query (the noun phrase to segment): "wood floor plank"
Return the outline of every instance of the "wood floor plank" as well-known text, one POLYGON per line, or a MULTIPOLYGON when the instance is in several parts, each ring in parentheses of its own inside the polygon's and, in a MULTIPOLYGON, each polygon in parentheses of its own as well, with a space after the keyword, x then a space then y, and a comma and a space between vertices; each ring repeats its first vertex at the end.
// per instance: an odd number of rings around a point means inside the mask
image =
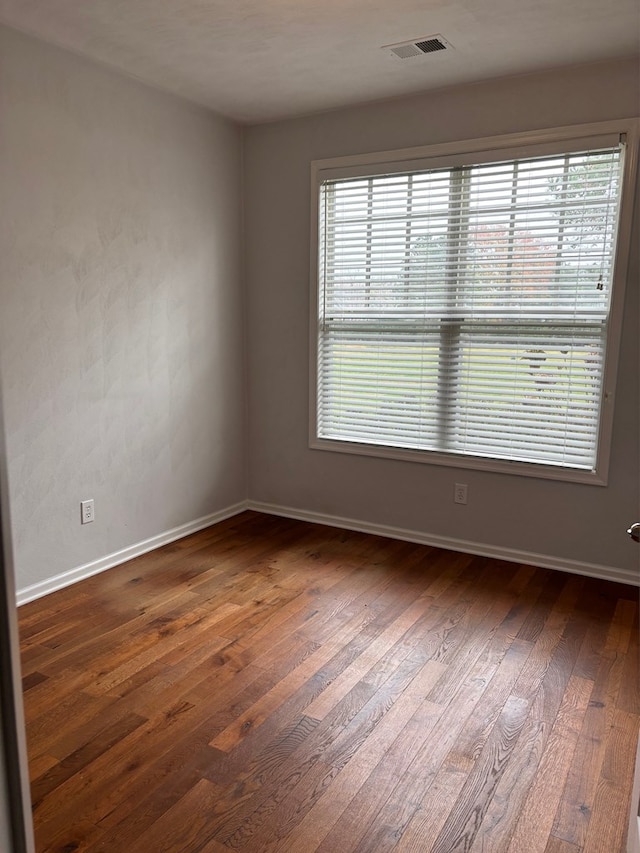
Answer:
POLYGON ((238 743, 230 757, 221 760, 211 769, 210 778, 215 781, 231 776, 242 779, 261 773, 263 751, 270 750, 272 742, 280 737, 287 729, 290 722, 298 720, 312 700, 366 648, 374 622, 370 621, 368 615, 361 613, 355 616, 333 636, 331 642, 326 642, 304 662, 304 671, 292 671, 290 685, 293 692, 285 702, 259 726, 251 726, 246 731, 246 737, 238 743))
POLYGON ((637 644, 639 637, 632 635, 629 609, 621 599, 616 604, 606 631, 598 634, 601 642, 597 669, 589 704, 583 719, 582 728, 569 770, 564 795, 559 805, 553 827, 553 835, 582 848, 585 842, 593 814, 594 802, 612 726, 620 686, 626 651, 630 643, 637 644))
POLYGON ((103 731, 75 752, 58 762, 52 767, 33 780, 31 786, 32 806, 36 810, 45 796, 67 780, 82 770, 123 738, 145 723, 145 719, 136 715, 128 715, 103 731))
POLYGON ((493 853, 504 853, 508 848, 514 829, 522 811, 523 805, 537 772, 549 735, 551 725, 545 721, 544 711, 545 703, 542 688, 535 697, 513 754, 499 780, 470 846, 470 850, 476 853, 490 848, 493 853))
POLYGON ((92 721, 101 718, 110 706, 110 700, 103 697, 93 697, 79 690, 77 693, 64 696, 59 703, 46 713, 32 719, 27 710, 26 717, 28 747, 31 755, 37 756, 46 753, 59 757, 56 745, 63 736, 72 731, 81 731, 83 727, 92 725, 92 721))
POLYGON ((602 850, 624 850, 628 820, 624 813, 629 804, 635 760, 635 752, 638 736, 640 720, 637 715, 632 715, 616 709, 614 713, 613 724, 609 734, 600 776, 598 780, 591 819, 589 823, 583 848, 584 853, 597 853, 602 850))
POLYGON ((439 836, 451 810, 451 804, 457 800, 467 778, 467 773, 450 766, 443 766, 429 786, 428 795, 414 810, 411 818, 398 839, 393 839, 400 827, 396 824, 387 831, 389 849, 398 849, 415 852, 431 850, 435 839, 439 836))
POLYGON ((342 700, 355 685, 363 678, 391 647, 395 645, 418 620, 425 612, 429 605, 431 600, 425 597, 421 597, 416 600, 387 627, 368 647, 361 655, 340 674, 319 697, 307 707, 306 713, 313 718, 322 719, 331 711, 337 702, 342 700))
POLYGON ((506 702, 478 759, 468 776, 432 848, 433 853, 451 853, 470 850, 479 826, 482 822, 509 759, 515 748, 529 712, 529 706, 523 698, 513 695, 506 702))
POLYGON ((158 819, 147 831, 142 833, 128 849, 129 853, 172 853, 170 851, 196 849, 196 845, 200 846, 202 837, 207 828, 208 813, 215 802, 217 794, 217 787, 207 779, 201 779, 173 806, 158 819))
MULTIPOLYGON (((631 642, 625 651, 624 663, 622 667, 621 682, 616 704, 619 709, 632 714, 640 714, 640 644, 636 642, 631 642)), ((634 622, 631 629, 631 637, 640 637, 640 627, 638 610, 636 610, 634 622)))
POLYGON ((554 836, 550 836, 549 840, 545 849, 544 853, 581 853, 582 848, 580 848, 563 840, 559 839, 554 836))
POLYGON ((48 676, 36 671, 32 671, 29 675, 24 676, 22 680, 22 689, 24 693, 47 680, 48 676))
MULTIPOLYGON (((281 695, 297 691, 313 677, 318 686, 315 692, 321 692, 323 685, 335 682, 328 665, 333 664, 333 669, 341 677, 354 660, 358 660, 403 613, 408 605, 404 597, 397 593, 388 608, 375 615, 375 608, 369 608, 370 613, 375 618, 363 620, 363 609, 347 623, 342 626, 330 641, 326 641, 299 667, 292 672, 267 695, 241 717, 235 720, 231 731, 223 734, 211 745, 223 749, 230 749, 237 745, 241 739, 249 734, 253 735, 259 726, 267 719, 274 704, 279 705, 281 695)), ((313 716, 305 706, 305 714, 313 716)))
POLYGON ((441 659, 448 664, 446 675, 435 685, 428 696, 429 700, 444 705, 448 705, 456 691, 460 682, 479 658, 487 642, 496 637, 497 642, 493 648, 504 648, 505 654, 513 639, 504 624, 512 609, 513 597, 507 593, 502 593, 496 589, 480 605, 476 605, 468 611, 464 618, 459 635, 455 640, 456 647, 455 652, 450 651, 447 657, 441 659))
POLYGON ((453 701, 457 713, 450 715, 445 707, 426 702, 417 711, 390 747, 384 761, 378 764, 318 849, 319 853, 329 853, 334 850, 376 849, 377 845, 389 842, 391 833, 395 833, 394 843, 419 806, 423 796, 438 774, 452 745, 482 696, 498 666, 488 648, 456 692, 453 701))
POLYGON ((32 782, 57 765, 60 760, 55 757, 46 754, 42 754, 38 756, 29 756, 29 768, 30 782, 32 782))
POLYGON ((530 642, 516 639, 508 648, 491 673, 488 689, 484 692, 456 738, 446 760, 452 763, 470 770, 482 751, 500 713, 511 693, 533 648, 530 642))
MULTIPOLYGON (((552 727, 562 713, 565 702, 571 703, 577 685, 589 685, 589 692, 594 683, 575 676, 571 678, 582 643, 586 628, 584 620, 576 617, 575 610, 574 615, 568 620, 559 642, 554 648, 524 728, 519 738, 516 752, 502 776, 497 786, 470 849, 480 851, 489 846, 496 853, 501 853, 508 848, 510 838, 530 787, 534 782, 539 763, 545 752, 549 735, 553 731, 552 727)), ((573 595, 568 586, 566 594, 573 595)))
POLYGON ((152 605, 141 607, 140 612, 110 612, 104 620, 93 620, 83 624, 79 632, 80 642, 71 640, 55 649, 47 649, 45 654, 38 661, 39 668, 48 676, 64 675, 70 668, 85 675, 88 683, 92 678, 154 644, 162 627, 153 624, 153 615, 162 613, 165 619, 169 617, 170 607, 182 607, 187 613, 194 605, 195 599, 190 591, 184 591, 178 587, 164 595, 152 605))
POLYGON ((353 719, 375 692, 370 688, 359 684, 341 701, 332 714, 319 724, 305 741, 302 748, 288 758, 267 777, 256 778, 254 787, 248 786, 250 797, 237 800, 235 790, 231 787, 226 790, 227 799, 220 801, 220 823, 216 836, 225 843, 237 837, 245 837, 248 827, 253 831, 272 801, 278 802, 294 788, 302 775, 313 778, 315 767, 334 738, 353 719))
POLYGON ((115 744, 107 753, 103 753, 80 773, 76 773, 42 798, 34 809, 34 818, 41 831, 41 837, 53 839, 64 824, 72 825, 78 812, 82 812, 91 824, 95 824, 127 797, 127 788, 143 771, 145 764, 145 750, 167 751, 181 728, 186 728, 183 719, 191 721, 196 715, 196 708, 180 704, 171 709, 170 715, 162 714, 149 721, 115 744))
POLYGON ((593 686, 591 682, 575 677, 566 692, 564 701, 559 711, 543 753, 533 783, 525 800, 520 817, 511 838, 508 853, 517 853, 525 847, 533 853, 545 852, 557 807, 560 801, 569 766, 593 686))
MULTIPOLYGON (((221 844, 214 839, 210 839, 205 845, 198 848, 197 853, 228 853, 229 848, 221 844)), ((302 847, 300 852, 302 853, 302 847)))
MULTIPOLYGON (((339 656, 345 657, 350 661, 354 655, 344 651, 350 648, 347 639, 353 636, 355 626, 351 623, 335 634, 332 641, 326 641, 321 645, 299 665, 278 682, 241 715, 236 717, 230 725, 210 745, 214 747, 230 749, 236 747, 243 738, 251 732, 252 736, 257 730, 283 702, 283 697, 290 697, 309 682, 311 678, 317 677, 324 667, 339 656)), ((319 689, 323 682, 319 679, 319 689)), ((358 644, 355 648, 360 651, 358 644)), ((350 643, 355 644, 353 638, 350 643)), ((332 676, 326 675, 329 680, 332 676)))
POLYGON ((214 738, 210 745, 219 750, 229 752, 251 731, 255 730, 277 710, 290 694, 308 681, 310 674, 316 671, 320 660, 324 660, 329 651, 326 647, 319 647, 304 638, 298 638, 300 646, 300 654, 295 658, 299 662, 292 667, 292 671, 284 678, 280 680, 265 694, 214 738), (322 650, 322 655, 314 654, 322 650))
MULTIPOLYGON (((220 806, 223 819, 219 833, 221 840, 227 840, 246 830, 247 825, 254 822, 253 814, 259 821, 270 799, 277 800, 283 790, 287 790, 296 784, 299 776, 299 765, 303 765, 310 771, 320 758, 328 759, 330 746, 339 744, 340 739, 336 740, 335 733, 343 732, 352 719, 357 721, 359 710, 368 718, 367 703, 375 694, 375 688, 362 684, 355 687, 345 699, 340 702, 330 717, 323 721, 309 737, 304 744, 304 752, 285 761, 258 788, 253 790, 250 801, 235 802, 235 792, 231 789, 228 801, 221 801, 220 806)), ((396 677, 396 682, 411 676, 399 670, 396 677)), ((393 691, 385 690, 385 702, 392 701, 393 691)))
POLYGON ((127 784, 127 799, 97 822, 95 834, 87 839, 87 851, 94 853, 127 849, 131 839, 136 839, 151 828, 157 820, 192 789, 205 776, 206 768, 211 760, 210 749, 206 744, 210 734, 210 725, 207 720, 186 737, 181 739, 168 751, 154 760, 150 759, 134 783, 127 784))
POLYGON ((618 584, 248 512, 21 607, 24 692, 37 853, 230 853, 565 853, 622 853, 631 789, 632 763, 640 724, 637 591, 618 584))
POLYGON ((72 853, 85 849, 85 841, 90 838, 96 831, 96 827, 87 820, 81 817, 77 817, 68 825, 60 825, 55 833, 49 835, 45 835, 41 826, 36 822, 34 827, 35 845, 37 851, 45 850, 57 853, 72 853))
POLYGON ((302 848, 302 844, 308 844, 310 849, 316 849, 341 816, 349 803, 367 781, 375 769, 379 766, 411 720, 419 713, 423 729, 428 731, 427 721, 430 717, 433 723, 443 714, 442 707, 424 701, 424 695, 441 674, 445 665, 429 660, 401 696, 375 728, 364 744, 357 751, 357 759, 340 763, 340 771, 320 800, 312 805, 308 812, 295 828, 276 848, 283 853, 288 849, 302 848))

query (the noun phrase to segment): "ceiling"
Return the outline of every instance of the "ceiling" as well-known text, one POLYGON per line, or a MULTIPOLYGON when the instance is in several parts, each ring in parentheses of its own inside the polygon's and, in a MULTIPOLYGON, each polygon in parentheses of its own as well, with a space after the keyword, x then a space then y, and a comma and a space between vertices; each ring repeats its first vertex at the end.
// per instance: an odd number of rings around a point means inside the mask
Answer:
POLYGON ((0 18, 4 23, 104 63, 154 85, 200 103, 241 122, 260 122, 471 81, 635 54, 639 53, 640 7, 638 0, 0 0, 0 18), (444 35, 452 49, 401 61, 380 47, 437 33, 444 35))

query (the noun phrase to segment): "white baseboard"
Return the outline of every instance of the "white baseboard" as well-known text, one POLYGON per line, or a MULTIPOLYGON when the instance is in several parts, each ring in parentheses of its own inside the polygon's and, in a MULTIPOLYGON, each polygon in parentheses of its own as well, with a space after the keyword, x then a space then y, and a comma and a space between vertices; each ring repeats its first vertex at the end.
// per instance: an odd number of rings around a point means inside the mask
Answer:
POLYGON ((219 511, 184 524, 99 559, 24 588, 17 591, 16 598, 18 606, 34 600, 57 590, 71 585, 81 580, 102 572, 169 543, 210 526, 240 513, 248 508, 247 502, 243 501, 219 511))
POLYGON ((181 538, 234 516, 247 509, 267 514, 280 516, 451 550, 564 571, 587 576, 639 586, 640 579, 636 574, 612 567, 553 557, 541 554, 429 534, 417 531, 267 503, 249 500, 240 502, 224 509, 179 526, 92 562, 18 590, 16 596, 17 606, 22 605, 118 565, 181 538))
POLYGON ((613 567, 554 557, 547 555, 458 539, 433 535, 426 533, 337 516, 249 500, 246 507, 251 510, 361 532, 482 556, 558 570, 636 586, 640 586, 640 578, 637 574, 613 567))

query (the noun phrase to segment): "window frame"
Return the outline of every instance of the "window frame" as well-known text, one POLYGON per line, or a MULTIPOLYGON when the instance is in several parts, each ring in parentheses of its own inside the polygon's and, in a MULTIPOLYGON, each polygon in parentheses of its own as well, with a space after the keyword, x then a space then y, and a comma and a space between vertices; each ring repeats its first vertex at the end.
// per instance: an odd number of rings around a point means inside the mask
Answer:
POLYGON ((614 407, 624 301, 632 234, 632 223, 640 131, 640 119, 632 118, 517 133, 358 155, 316 160, 311 162, 311 271, 309 388, 309 445, 311 449, 446 466, 597 485, 607 485, 613 423, 614 407), (626 143, 616 250, 613 268, 611 301, 603 376, 603 387, 595 469, 591 471, 534 462, 524 462, 431 450, 395 448, 387 445, 367 444, 318 437, 318 344, 320 245, 320 194, 322 183, 328 179, 358 177, 483 163, 498 160, 559 153, 608 145, 624 136, 626 143))

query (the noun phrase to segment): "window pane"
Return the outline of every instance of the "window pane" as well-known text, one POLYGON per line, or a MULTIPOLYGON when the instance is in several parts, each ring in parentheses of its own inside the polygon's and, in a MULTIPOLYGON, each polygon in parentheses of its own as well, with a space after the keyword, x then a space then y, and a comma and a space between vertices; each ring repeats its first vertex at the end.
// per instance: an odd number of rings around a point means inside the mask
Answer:
POLYGON ((526 327, 497 329, 477 327, 463 328, 460 338, 459 396, 451 416, 453 422, 451 447, 462 452, 528 461, 552 461, 559 464, 590 468, 595 454, 600 400, 600 377, 603 365, 604 339, 602 326, 575 328, 546 328, 526 327))
POLYGON ((597 450, 605 347, 619 204, 622 148, 400 174, 327 181, 321 189, 320 301, 318 349, 318 436, 338 440, 594 469, 597 450))
POLYGON ((322 437, 402 447, 430 447, 437 436, 438 424, 437 400, 439 345, 438 335, 433 333, 419 338, 413 335, 395 335, 381 336, 352 330, 330 332, 324 336, 320 360, 325 376, 319 401, 321 432, 322 437))

